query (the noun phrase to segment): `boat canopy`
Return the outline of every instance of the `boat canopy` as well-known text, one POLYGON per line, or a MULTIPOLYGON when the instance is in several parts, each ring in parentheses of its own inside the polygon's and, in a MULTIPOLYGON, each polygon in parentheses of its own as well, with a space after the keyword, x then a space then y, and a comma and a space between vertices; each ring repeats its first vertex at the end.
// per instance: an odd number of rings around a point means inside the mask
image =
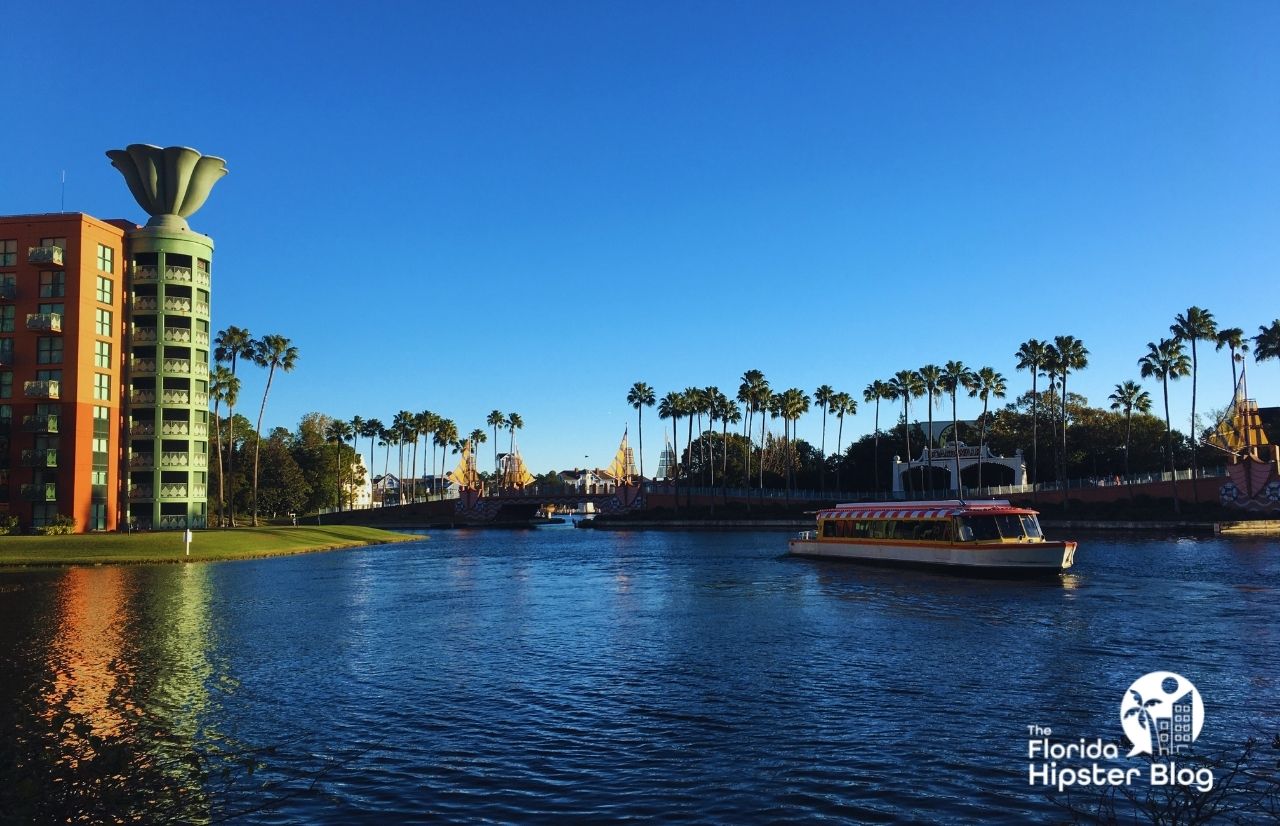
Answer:
POLYGON ((961 502, 956 500, 901 503, 851 503, 838 505, 834 508, 819 511, 818 519, 938 519, 956 516, 994 515, 1035 515, 1036 511, 1011 505, 1007 500, 990 500, 979 502, 961 502))

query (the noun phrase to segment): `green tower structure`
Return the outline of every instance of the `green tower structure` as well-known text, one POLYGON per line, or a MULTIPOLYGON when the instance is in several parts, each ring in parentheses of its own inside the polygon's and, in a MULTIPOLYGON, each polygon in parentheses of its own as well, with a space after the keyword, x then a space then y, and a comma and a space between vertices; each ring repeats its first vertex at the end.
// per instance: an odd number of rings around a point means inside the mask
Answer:
POLYGON ((209 390, 211 339, 211 286, 212 238, 192 231, 185 219, 202 207, 212 187, 227 172, 224 160, 186 148, 136 144, 106 153, 125 178, 134 197, 151 217, 146 225, 127 232, 128 323, 125 329, 126 373, 126 433, 127 523, 139 529, 174 530, 206 527, 209 465, 209 390))

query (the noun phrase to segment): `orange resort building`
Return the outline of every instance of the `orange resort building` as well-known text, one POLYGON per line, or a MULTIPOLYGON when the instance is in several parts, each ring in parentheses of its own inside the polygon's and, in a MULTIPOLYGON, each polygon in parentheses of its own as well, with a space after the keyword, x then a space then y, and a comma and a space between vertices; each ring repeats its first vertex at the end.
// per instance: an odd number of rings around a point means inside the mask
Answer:
POLYGON ((150 230, 122 220, 100 220, 78 212, 0 217, 0 517, 16 518, 23 529, 47 525, 60 515, 73 518, 77 532, 122 530, 126 524, 145 529, 178 529, 205 525, 208 459, 209 291, 211 241, 193 232, 150 230))

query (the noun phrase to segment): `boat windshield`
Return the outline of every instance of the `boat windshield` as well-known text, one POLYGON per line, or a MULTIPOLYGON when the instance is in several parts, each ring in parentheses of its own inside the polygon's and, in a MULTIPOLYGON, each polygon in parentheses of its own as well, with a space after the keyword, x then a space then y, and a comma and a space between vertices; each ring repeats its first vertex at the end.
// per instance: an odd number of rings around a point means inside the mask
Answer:
POLYGON ((1042 535, 1037 521, 1034 515, 1003 514, 988 516, 969 516, 960 518, 960 541, 994 541, 1004 539, 1040 539, 1042 535))

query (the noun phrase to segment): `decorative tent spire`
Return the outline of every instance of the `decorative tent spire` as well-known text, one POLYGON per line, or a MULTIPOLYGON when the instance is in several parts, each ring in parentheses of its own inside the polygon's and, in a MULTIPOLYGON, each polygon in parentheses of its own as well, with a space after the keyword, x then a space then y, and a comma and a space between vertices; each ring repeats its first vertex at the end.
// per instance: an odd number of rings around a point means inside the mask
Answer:
POLYGON ((195 213, 205 202, 214 184, 227 173, 225 159, 202 155, 197 150, 186 147, 161 147, 145 144, 131 144, 125 150, 113 149, 106 153, 115 168, 120 171, 136 201, 151 217, 146 226, 185 229, 189 228, 185 219, 195 213))

